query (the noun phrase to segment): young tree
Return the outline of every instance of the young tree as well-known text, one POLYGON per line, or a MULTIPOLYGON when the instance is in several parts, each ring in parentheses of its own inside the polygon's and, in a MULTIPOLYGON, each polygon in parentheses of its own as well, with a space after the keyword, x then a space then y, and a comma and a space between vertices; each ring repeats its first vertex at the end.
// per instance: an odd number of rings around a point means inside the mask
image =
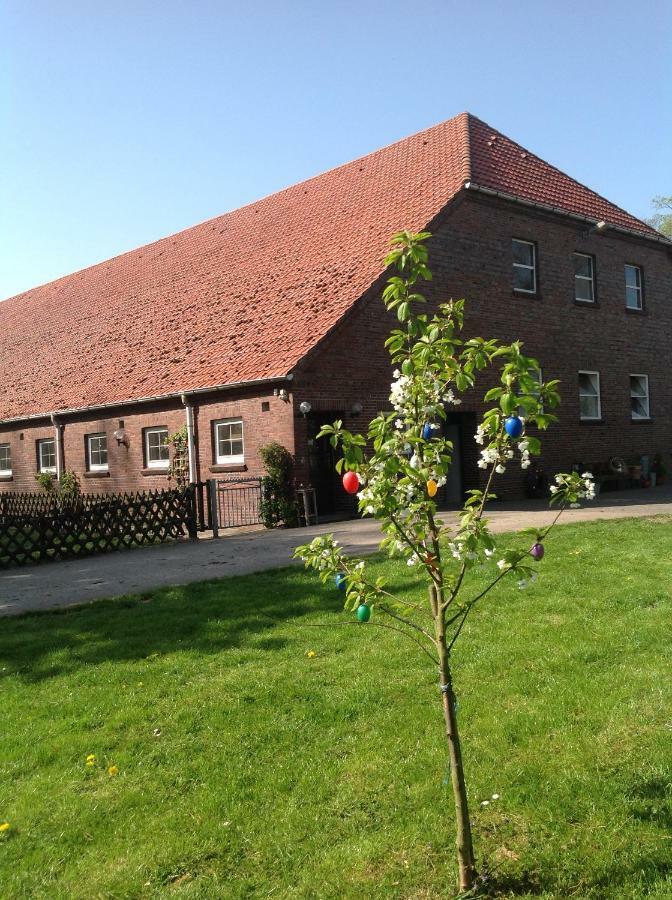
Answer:
MULTIPOLYGON (((320 436, 328 435, 334 447, 342 446, 343 456, 337 464, 346 490, 358 494, 360 512, 378 518, 385 536, 380 546, 422 572, 427 584, 427 603, 421 605, 386 590, 385 580, 369 578, 366 562, 349 559, 329 534, 296 549, 295 554, 318 572, 323 582, 334 577, 346 591, 345 609, 356 610, 359 621, 369 622, 373 606, 390 620, 389 624, 371 623, 400 631, 416 643, 437 668, 455 807, 460 891, 473 887, 476 871, 450 658, 471 610, 504 578, 516 575, 519 587, 536 577, 535 566, 544 554, 543 540, 553 526, 538 531, 531 550, 508 550, 496 555, 496 544, 483 515, 495 480, 517 456, 522 468, 528 468, 531 456, 540 453, 540 441, 526 430, 546 428, 555 418, 548 410, 558 405, 557 381, 538 383, 539 362, 523 355, 519 341, 506 346, 493 339, 462 338, 464 300, 443 303, 433 315, 418 311, 427 301, 418 291, 418 282, 430 279, 426 242, 430 234, 402 232, 395 235, 385 265, 397 268, 382 296, 387 309, 395 311, 400 324, 386 341, 394 370, 390 396, 392 412, 382 413, 370 423, 368 437, 373 449, 366 455, 367 438, 344 429, 341 421, 323 427, 320 436), (478 374, 489 369, 498 372, 498 383, 485 393, 485 402, 494 404, 485 413, 474 438, 482 448, 479 466, 487 472, 484 490, 470 490, 455 529, 448 526, 437 516, 436 496, 450 469, 453 446, 443 435, 440 422, 446 418, 446 408, 462 403, 458 395, 475 387, 478 374), (469 569, 492 562, 494 569, 488 587, 470 594, 469 569)), ((550 502, 559 505, 558 518, 565 506, 595 496, 591 474, 557 474, 550 502)))
POLYGON ((672 239, 672 196, 658 196, 653 198, 652 205, 656 211, 652 217, 648 220, 649 224, 665 236, 672 239))

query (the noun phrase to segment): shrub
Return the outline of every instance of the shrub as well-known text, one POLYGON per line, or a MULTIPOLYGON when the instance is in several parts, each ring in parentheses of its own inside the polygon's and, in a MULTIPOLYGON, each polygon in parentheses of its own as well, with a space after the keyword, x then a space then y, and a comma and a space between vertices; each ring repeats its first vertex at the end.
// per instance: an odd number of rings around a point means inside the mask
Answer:
POLYGON ((262 479, 262 498, 260 506, 261 517, 264 525, 268 528, 276 527, 281 524, 287 527, 295 527, 298 523, 297 508, 293 480, 293 472, 294 464, 292 455, 284 446, 276 442, 272 442, 260 448, 260 455, 267 473, 262 479))

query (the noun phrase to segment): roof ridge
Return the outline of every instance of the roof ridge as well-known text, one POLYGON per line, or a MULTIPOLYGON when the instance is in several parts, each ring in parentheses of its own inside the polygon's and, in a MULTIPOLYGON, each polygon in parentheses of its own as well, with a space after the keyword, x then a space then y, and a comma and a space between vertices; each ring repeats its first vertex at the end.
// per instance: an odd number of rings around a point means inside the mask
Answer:
POLYGON ((642 225, 646 233, 657 235, 657 231, 637 216, 615 203, 577 179, 532 151, 474 114, 469 113, 469 118, 479 123, 520 150, 549 168, 564 178, 570 181, 619 212, 642 225))

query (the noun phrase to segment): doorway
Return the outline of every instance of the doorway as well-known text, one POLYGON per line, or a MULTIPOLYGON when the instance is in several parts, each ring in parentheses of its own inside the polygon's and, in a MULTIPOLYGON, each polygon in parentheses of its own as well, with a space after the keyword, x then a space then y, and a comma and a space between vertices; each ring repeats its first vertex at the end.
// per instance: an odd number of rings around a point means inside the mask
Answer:
POLYGON ((310 479, 310 483, 315 490, 318 516, 322 518, 332 516, 337 512, 337 496, 338 474, 335 467, 337 458, 336 451, 331 445, 328 437, 317 438, 323 424, 333 422, 338 419, 343 419, 343 411, 319 411, 311 413, 307 416, 308 459, 310 479))

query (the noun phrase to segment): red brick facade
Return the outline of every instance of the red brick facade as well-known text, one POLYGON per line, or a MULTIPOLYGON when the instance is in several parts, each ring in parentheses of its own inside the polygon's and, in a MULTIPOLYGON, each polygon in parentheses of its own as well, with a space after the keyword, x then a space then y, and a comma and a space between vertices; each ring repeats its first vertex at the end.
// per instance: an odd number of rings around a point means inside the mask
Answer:
MULTIPOLYGON (((543 465, 548 474, 580 462, 588 466, 619 456, 669 454, 672 428, 672 400, 668 372, 672 346, 672 255, 667 245, 612 230, 599 234, 580 221, 489 197, 475 191, 464 191, 431 226, 430 264, 435 277, 426 290, 432 300, 467 297, 466 334, 524 341, 527 352, 541 360, 544 379, 561 378, 561 421, 543 437, 543 465), (512 288, 512 237, 532 241, 537 247, 538 290, 535 296, 518 294, 512 288), (579 418, 578 373, 581 369, 600 372, 602 417, 598 423, 582 423, 579 418), (574 301, 574 252, 591 254, 595 262, 596 303, 582 306, 574 301), (647 421, 631 420, 629 374, 648 374, 651 418, 647 421), (625 309, 624 265, 639 265, 644 275, 644 310, 639 313, 625 309)), ((317 451, 314 436, 317 425, 338 414, 354 431, 387 405, 391 372, 383 342, 394 320, 385 313, 380 297, 382 281, 378 281, 294 369, 292 380, 210 394, 193 394, 198 480, 229 474, 261 475, 258 446, 276 439, 296 455, 298 482, 316 482, 324 511, 345 512, 354 507, 337 488, 337 476, 316 472, 330 451, 317 451), (243 419, 245 463, 222 469, 216 465, 213 446, 213 422, 233 418, 243 419), (298 410, 302 400, 311 403, 311 414, 305 418, 298 410), (361 414, 353 415, 354 404, 362 404, 361 414)), ((97 412, 62 415, 62 465, 79 473, 84 489, 94 492, 140 490, 167 485, 167 473, 147 469, 142 429, 163 426, 174 432, 186 422, 185 405, 177 398, 151 404, 127 404, 97 412), (107 435, 109 461, 107 474, 87 472, 85 435, 101 432, 107 435), (122 428, 128 440, 119 445, 112 433, 122 428)), ((0 490, 34 490, 37 465, 36 440, 54 436, 54 427, 47 418, 0 426, 0 444, 11 445, 12 477, 1 481, 0 490)), ((479 482, 473 431, 482 407, 475 396, 456 409, 452 420, 460 429, 462 485, 465 489, 479 482)), ((513 467, 501 481, 501 495, 522 495, 524 473, 513 467)))

